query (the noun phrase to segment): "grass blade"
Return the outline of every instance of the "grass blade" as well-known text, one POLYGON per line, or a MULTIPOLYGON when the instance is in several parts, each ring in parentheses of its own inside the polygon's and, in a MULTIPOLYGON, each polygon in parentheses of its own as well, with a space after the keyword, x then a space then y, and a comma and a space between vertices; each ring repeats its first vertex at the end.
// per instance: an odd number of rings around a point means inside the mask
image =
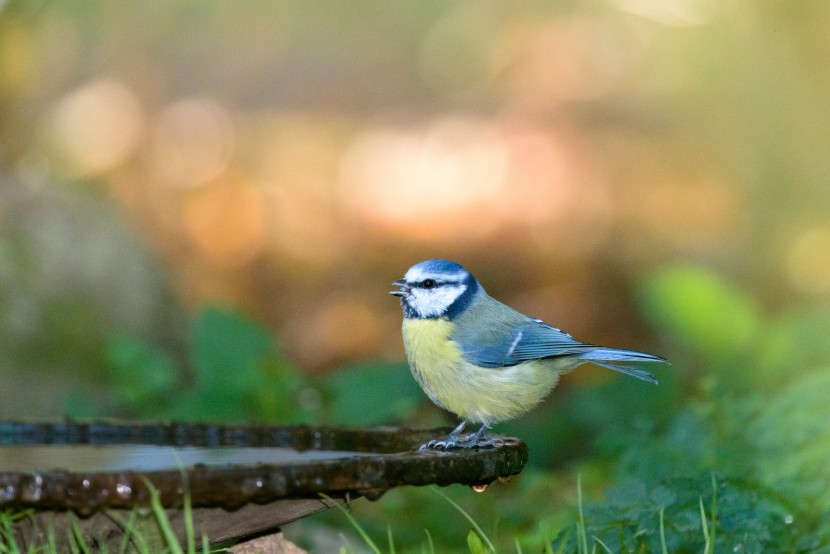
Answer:
MULTIPOLYGON (((130 515, 125 525, 113 518, 116 522, 120 524, 123 530, 123 534, 119 544, 118 553, 121 554, 126 554, 131 538, 137 515, 137 509, 130 510, 130 515)), ((108 517, 112 517, 113 514, 108 513, 108 517)))
POLYGON ((661 554, 668 554, 665 535, 664 518, 664 509, 662 506, 659 513, 659 527, 661 546, 661 554))
POLYGON ((424 529, 425 533, 426 534, 429 548, 429 553, 431 554, 435 554, 435 549, 433 539, 428 529, 424 529))
POLYGON ((184 554, 180 544, 179 544, 174 532, 171 527, 170 522, 164 509, 161 503, 158 491, 149 480, 145 479, 145 483, 151 495, 151 507, 166 544, 172 554, 184 554))
POLYGON ((587 554, 588 552, 587 536, 585 526, 583 507, 581 472, 577 476, 577 481, 578 509, 579 517, 578 532, 580 544, 580 552, 587 554))
POLYGON ((709 530, 702 497, 699 497, 699 506, 701 515, 702 527, 705 542, 704 549, 704 554, 712 554, 712 546, 710 541, 709 530))
POLYGON ((12 519, 8 511, 0 512, 0 553, 16 554, 20 554, 20 552, 13 532, 12 519))
MULTIPOLYGON (((130 543, 133 543, 134 550, 141 553, 150 552, 148 542, 141 532, 136 531, 136 520, 139 516, 137 509, 135 507, 130 513, 130 518, 126 520, 118 514, 116 510, 109 510, 106 515, 119 525, 125 532, 125 537, 122 537, 122 545, 126 544, 125 550, 119 550, 119 554, 124 554, 129 551, 130 543)), ((48 549, 46 552, 50 552, 48 549)))
POLYGON ((10 554, 20 554, 20 551, 18 547, 17 542, 14 536, 14 532, 12 522, 12 518, 9 514, 9 512, 0 512, 0 525, 2 528, 0 547, 4 553, 7 552, 10 554), (3 547, 5 542, 9 546, 3 547))
POLYGON ((489 552, 494 553, 496 551, 494 546, 490 540, 480 527, 475 521, 464 509, 445 494, 434 485, 429 487, 440 496, 441 496, 465 517, 482 540, 486 545, 489 552))
POLYGON ((77 518, 71 513, 70 522, 72 534, 76 542, 78 549, 84 554, 91 554, 90 550, 83 535, 83 533, 78 524, 77 518))
POLYGON ((189 486, 186 473, 182 470, 182 479, 184 499, 183 504, 183 513, 188 554, 196 554, 195 535, 193 516, 191 498, 189 491, 189 486))
POLYGON ((714 549, 715 540, 716 536, 717 520, 717 487, 715 475, 711 473, 712 489, 713 494, 711 508, 711 522, 710 541, 712 545, 712 549, 714 549))
POLYGON ((46 530, 46 547, 45 552, 57 552, 57 548, 56 544, 54 524, 54 519, 48 523, 46 530))
POLYGON ((594 538, 595 544, 595 548, 597 543, 602 546, 605 551, 609 554, 613 554, 613 553, 609 547, 600 539, 596 536, 592 535, 593 540, 594 538))
POLYGON ((395 548, 392 531, 391 526, 387 526, 387 532, 389 549, 389 553, 391 554, 395 554, 395 548))
POLYGON ((337 503, 329 496, 323 493, 318 493, 328 507, 335 507, 346 517, 349 522, 355 529, 370 549, 376 554, 381 554, 381 551, 368 535, 359 523, 348 511, 343 505, 342 503, 337 503), (327 504, 329 501, 331 505, 327 504))

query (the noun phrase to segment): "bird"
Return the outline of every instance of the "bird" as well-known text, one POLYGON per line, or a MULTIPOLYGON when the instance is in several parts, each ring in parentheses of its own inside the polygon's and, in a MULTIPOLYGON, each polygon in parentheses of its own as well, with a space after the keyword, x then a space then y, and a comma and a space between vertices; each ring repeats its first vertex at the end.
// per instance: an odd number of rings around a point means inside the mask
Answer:
POLYGON ((458 416, 461 422, 447 437, 426 442, 421 448, 442 450, 498 446, 499 440, 484 435, 494 424, 515 418, 535 408, 554 388, 562 375, 585 363, 592 363, 657 385, 657 378, 641 367, 648 364, 668 364, 666 358, 638 351, 612 348, 580 342, 568 334, 540 320, 525 315, 489 296, 477 279, 459 263, 443 259, 431 259, 412 265, 402 278, 391 283, 398 288, 388 293, 399 297, 403 313, 402 334, 407 360, 413 377, 434 404, 458 416), (462 434, 465 427, 472 423, 481 425, 474 434, 462 434))

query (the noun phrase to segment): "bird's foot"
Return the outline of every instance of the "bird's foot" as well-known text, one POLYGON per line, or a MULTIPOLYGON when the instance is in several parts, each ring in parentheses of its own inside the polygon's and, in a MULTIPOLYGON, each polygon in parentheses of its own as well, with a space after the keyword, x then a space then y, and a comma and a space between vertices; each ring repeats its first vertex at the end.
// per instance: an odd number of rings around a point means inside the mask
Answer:
POLYGON ((497 448, 505 445, 505 441, 500 437, 491 437, 478 435, 477 433, 470 433, 470 434, 458 436, 449 436, 445 438, 431 440, 420 446, 419 450, 423 451, 428 450, 444 450, 482 448, 497 448))
POLYGON ((487 436, 482 436, 474 443, 473 447, 480 448, 498 448, 503 446, 507 443, 502 437, 494 436, 493 437, 487 436))

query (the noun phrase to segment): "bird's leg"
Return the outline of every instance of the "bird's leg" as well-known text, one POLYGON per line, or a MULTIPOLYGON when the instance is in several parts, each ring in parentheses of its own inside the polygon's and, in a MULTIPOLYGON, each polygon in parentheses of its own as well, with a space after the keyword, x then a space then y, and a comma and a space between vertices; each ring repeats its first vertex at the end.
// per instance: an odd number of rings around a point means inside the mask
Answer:
POLYGON ((456 441, 459 436, 466 426, 468 421, 462 420, 460 424, 449 433, 448 438, 451 441, 456 441))
POLYGON ((456 447, 460 445, 459 436, 467 424, 467 420, 462 420, 458 426, 450 432, 446 439, 437 439, 431 440, 424 444, 419 448, 420 450, 435 449, 447 449, 456 447))
POLYGON ((466 438, 460 446, 467 448, 486 447, 497 447, 505 445, 503 439, 497 438, 485 437, 485 434, 492 424, 492 420, 483 422, 482 426, 473 434, 466 438))
POLYGON ((478 445, 479 441, 481 441, 483 436, 489 428, 489 422, 484 422, 477 432, 471 437, 470 441, 474 447, 475 446, 478 445))

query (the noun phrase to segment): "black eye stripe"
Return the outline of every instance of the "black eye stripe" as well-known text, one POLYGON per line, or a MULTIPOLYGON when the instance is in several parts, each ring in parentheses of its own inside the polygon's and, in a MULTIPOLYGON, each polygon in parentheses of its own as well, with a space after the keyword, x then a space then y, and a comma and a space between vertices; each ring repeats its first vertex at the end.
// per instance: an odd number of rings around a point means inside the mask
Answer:
POLYGON ((450 281, 440 280, 432 278, 428 278, 412 284, 413 287, 427 289, 431 289, 447 285, 461 285, 464 283, 461 281, 450 281))

